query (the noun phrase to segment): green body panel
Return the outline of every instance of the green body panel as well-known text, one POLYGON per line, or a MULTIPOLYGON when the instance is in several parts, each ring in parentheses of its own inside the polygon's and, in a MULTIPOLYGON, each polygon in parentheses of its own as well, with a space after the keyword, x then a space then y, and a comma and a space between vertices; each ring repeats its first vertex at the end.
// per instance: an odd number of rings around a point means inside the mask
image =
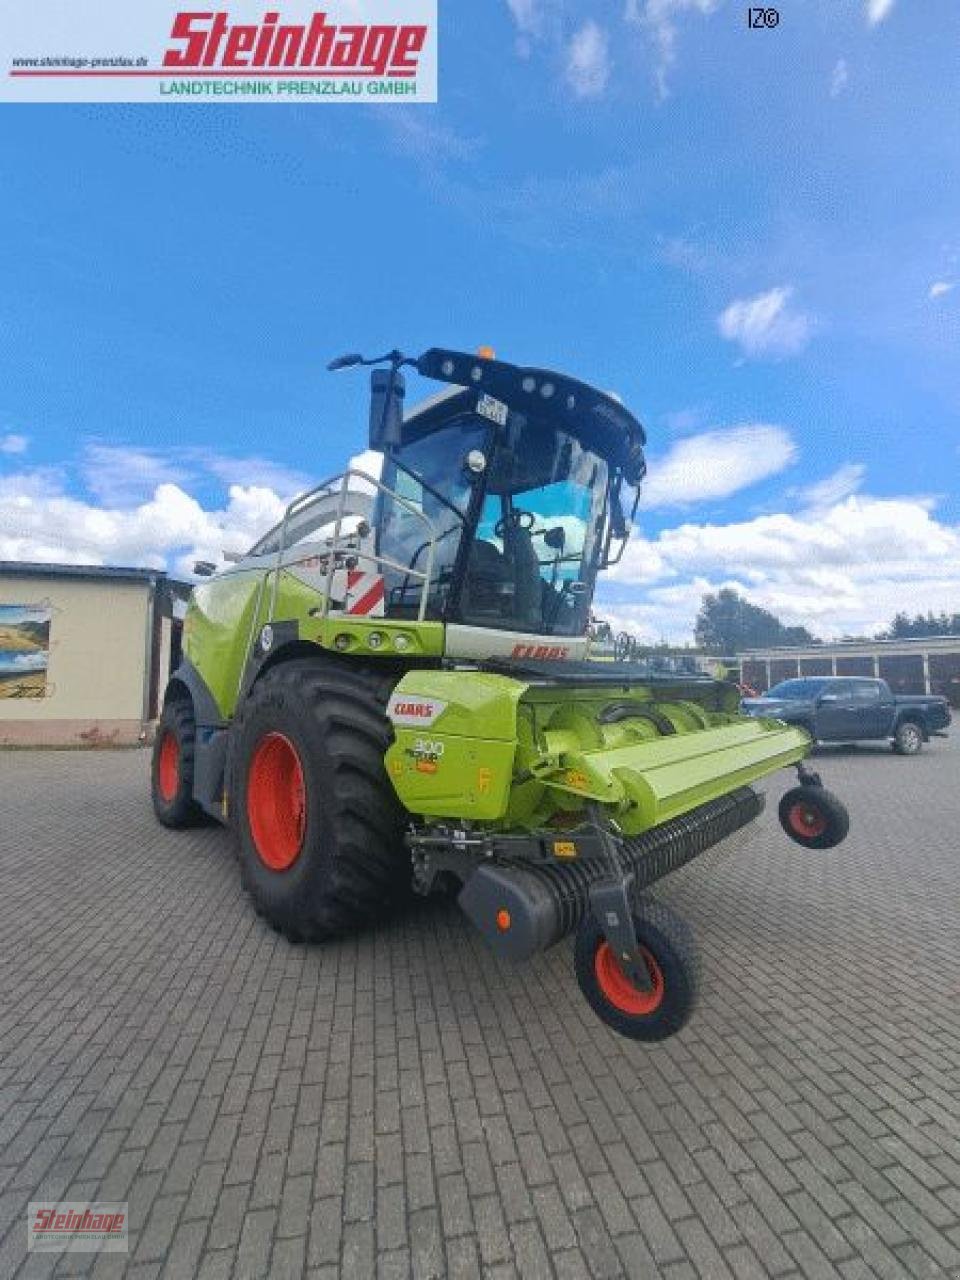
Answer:
MULTIPOLYGON (((225 720, 233 716, 252 642, 271 615, 274 572, 260 569, 242 569, 222 574, 195 588, 184 622, 184 653, 207 683, 225 720)), ((335 615, 322 618, 324 595, 289 571, 281 571, 273 611, 274 621, 297 622, 299 639, 351 656, 412 659, 442 655, 445 630, 440 622, 397 622, 383 618, 335 615), (377 639, 376 648, 369 643, 372 634, 377 639)))
POLYGON ((399 797, 408 810, 426 817, 486 820, 500 829, 533 830, 563 821, 564 811, 574 823, 590 799, 605 804, 625 834, 634 835, 804 758, 811 742, 802 730, 738 714, 736 690, 716 684, 617 687, 536 685, 502 676, 471 672, 424 670, 407 673, 397 687, 395 698, 445 704, 429 727, 395 725, 395 742, 387 754, 388 769, 399 797), (618 718, 604 724, 603 714, 613 708, 618 718), (667 720, 674 733, 663 732, 667 720))
POLYGON ((264 575, 262 571, 242 570, 225 574, 195 587, 186 613, 183 630, 183 652, 204 679, 225 719, 231 717, 234 711, 254 620, 257 601, 264 575))
POLYGON ((518 744, 518 707, 527 685, 508 677, 474 671, 423 670, 406 673, 395 690, 394 698, 433 699, 447 703, 436 725, 409 727, 395 725, 395 740, 386 757, 388 771, 401 801, 409 811, 432 816, 494 821, 503 818, 509 803, 518 744))

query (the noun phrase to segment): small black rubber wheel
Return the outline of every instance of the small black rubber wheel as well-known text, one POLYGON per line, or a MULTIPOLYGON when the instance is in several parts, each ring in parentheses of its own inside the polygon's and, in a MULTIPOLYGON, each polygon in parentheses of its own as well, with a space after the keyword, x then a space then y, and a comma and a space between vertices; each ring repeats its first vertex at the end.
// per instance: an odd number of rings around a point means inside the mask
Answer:
POLYGON ((907 720, 900 723, 895 732, 893 743, 893 748, 896 753, 902 755, 916 755, 921 751, 923 744, 923 730, 916 722, 907 720))
POLYGON ((786 792, 779 803, 778 812, 779 820, 784 830, 795 842, 812 849, 828 849, 840 844, 849 832, 849 814, 843 803, 832 793, 821 786, 801 785, 786 792))
POLYGON ((187 699, 174 699, 166 704, 159 720, 153 747, 151 775, 152 802, 156 816, 163 825, 173 828, 187 828, 205 822, 204 812, 193 798, 194 760, 196 729, 192 705, 187 699))
POLYGON ((236 835, 243 883, 259 913, 293 942, 317 941, 368 925, 407 897, 411 867, 403 839, 405 816, 385 769, 384 755, 392 740, 392 729, 384 710, 394 679, 333 657, 285 661, 263 675, 243 704, 235 722, 230 795, 231 823, 236 835))
POLYGON ((630 1039, 649 1042, 660 1041, 678 1032, 690 1017, 697 998, 699 963, 691 933, 680 917, 662 903, 644 896, 634 904, 634 919, 636 934, 653 981, 653 989, 646 993, 633 984, 621 967, 600 926, 591 914, 585 917, 577 933, 574 950, 575 970, 580 989, 597 1016, 616 1032, 630 1039))

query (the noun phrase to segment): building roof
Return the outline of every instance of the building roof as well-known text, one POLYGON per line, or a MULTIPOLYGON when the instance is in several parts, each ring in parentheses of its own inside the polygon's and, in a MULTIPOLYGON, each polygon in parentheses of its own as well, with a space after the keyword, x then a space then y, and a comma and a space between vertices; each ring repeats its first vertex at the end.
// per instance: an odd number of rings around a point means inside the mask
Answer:
POLYGON ((61 578, 74 578, 139 582, 160 584, 165 582, 175 593, 180 589, 188 593, 192 585, 171 577, 164 571, 148 568, 67 564, 15 561, 0 561, 0 575, 61 578))
POLYGON ((960 635, 936 635, 924 637, 908 637, 882 640, 854 639, 795 646, 774 646, 744 650, 739 655, 739 659, 766 658, 829 657, 835 655, 851 655, 858 656, 868 653, 879 652, 922 651, 926 649, 960 649, 960 635))

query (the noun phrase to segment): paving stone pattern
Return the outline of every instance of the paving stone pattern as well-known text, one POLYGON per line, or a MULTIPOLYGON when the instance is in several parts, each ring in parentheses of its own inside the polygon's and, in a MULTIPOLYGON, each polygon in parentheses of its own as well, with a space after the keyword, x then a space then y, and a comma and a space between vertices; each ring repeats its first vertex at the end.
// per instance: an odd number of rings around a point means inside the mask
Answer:
MULTIPOLYGON (((362 1277, 667 1277, 672 1280, 798 1276, 809 1280, 960 1276, 960 743, 953 739, 906 760, 880 748, 823 751, 818 767, 852 810, 853 834, 838 851, 808 854, 781 835, 773 805, 751 831, 664 882, 656 891, 689 919, 703 949, 703 1000, 690 1026, 667 1044, 646 1049, 612 1035, 591 1015, 573 980, 569 942, 519 969, 496 960, 448 902, 432 902, 377 930, 328 947, 292 947, 261 923, 241 892, 229 834, 215 827, 178 834, 157 827, 148 806, 144 752, 0 752, 0 1275, 362 1277), (129 1200, 131 1254, 26 1255, 26 1204, 30 1199, 129 1200)), ((791 779, 783 774, 770 787, 773 802, 791 779)))

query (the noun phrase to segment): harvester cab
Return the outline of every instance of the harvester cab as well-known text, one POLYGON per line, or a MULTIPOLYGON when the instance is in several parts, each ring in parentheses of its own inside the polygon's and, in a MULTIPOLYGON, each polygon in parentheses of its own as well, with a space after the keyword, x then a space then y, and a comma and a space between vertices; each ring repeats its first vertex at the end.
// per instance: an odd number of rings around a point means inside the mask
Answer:
MULTIPOLYGON (((636 492, 645 470, 643 428, 617 400, 571 378, 497 361, 493 356, 432 349, 414 361, 392 352, 372 374, 369 444, 385 456, 371 527, 376 562, 383 580, 383 616, 399 620, 432 619, 446 624, 444 656, 472 658, 543 651, 552 656, 583 657, 597 573, 614 560, 626 541, 625 490, 636 492), (422 376, 449 384, 449 388, 404 418, 404 365, 412 365, 422 376), (477 631, 497 632, 498 638, 478 636, 477 631)), ((333 369, 376 362, 349 355, 332 362, 333 369)))
POLYGON ((697 969, 690 932, 666 905, 649 897, 648 886, 756 819, 764 803, 754 784, 783 767, 796 767, 800 782, 780 799, 779 818, 786 833, 805 848, 827 849, 844 839, 849 821, 842 805, 803 764, 812 741, 797 727, 741 715, 735 687, 704 675, 651 672, 638 662, 590 661, 588 633, 597 574, 622 554, 645 470, 643 427, 617 399, 565 375, 445 349, 431 349, 415 360, 394 351, 377 360, 342 356, 331 369, 372 364, 368 445, 382 456, 382 468, 351 469, 295 499, 273 531, 195 589, 184 627, 184 658, 168 687, 154 751, 153 798, 159 820, 176 827, 210 814, 230 824, 238 842, 243 881, 260 913, 293 940, 319 940, 367 923, 411 886, 422 894, 453 884, 465 914, 501 955, 525 960, 576 931, 575 971, 593 1011, 619 1033, 641 1040, 659 1040, 682 1027, 694 1004, 697 969), (446 385, 439 394, 405 414, 405 367, 446 385))

